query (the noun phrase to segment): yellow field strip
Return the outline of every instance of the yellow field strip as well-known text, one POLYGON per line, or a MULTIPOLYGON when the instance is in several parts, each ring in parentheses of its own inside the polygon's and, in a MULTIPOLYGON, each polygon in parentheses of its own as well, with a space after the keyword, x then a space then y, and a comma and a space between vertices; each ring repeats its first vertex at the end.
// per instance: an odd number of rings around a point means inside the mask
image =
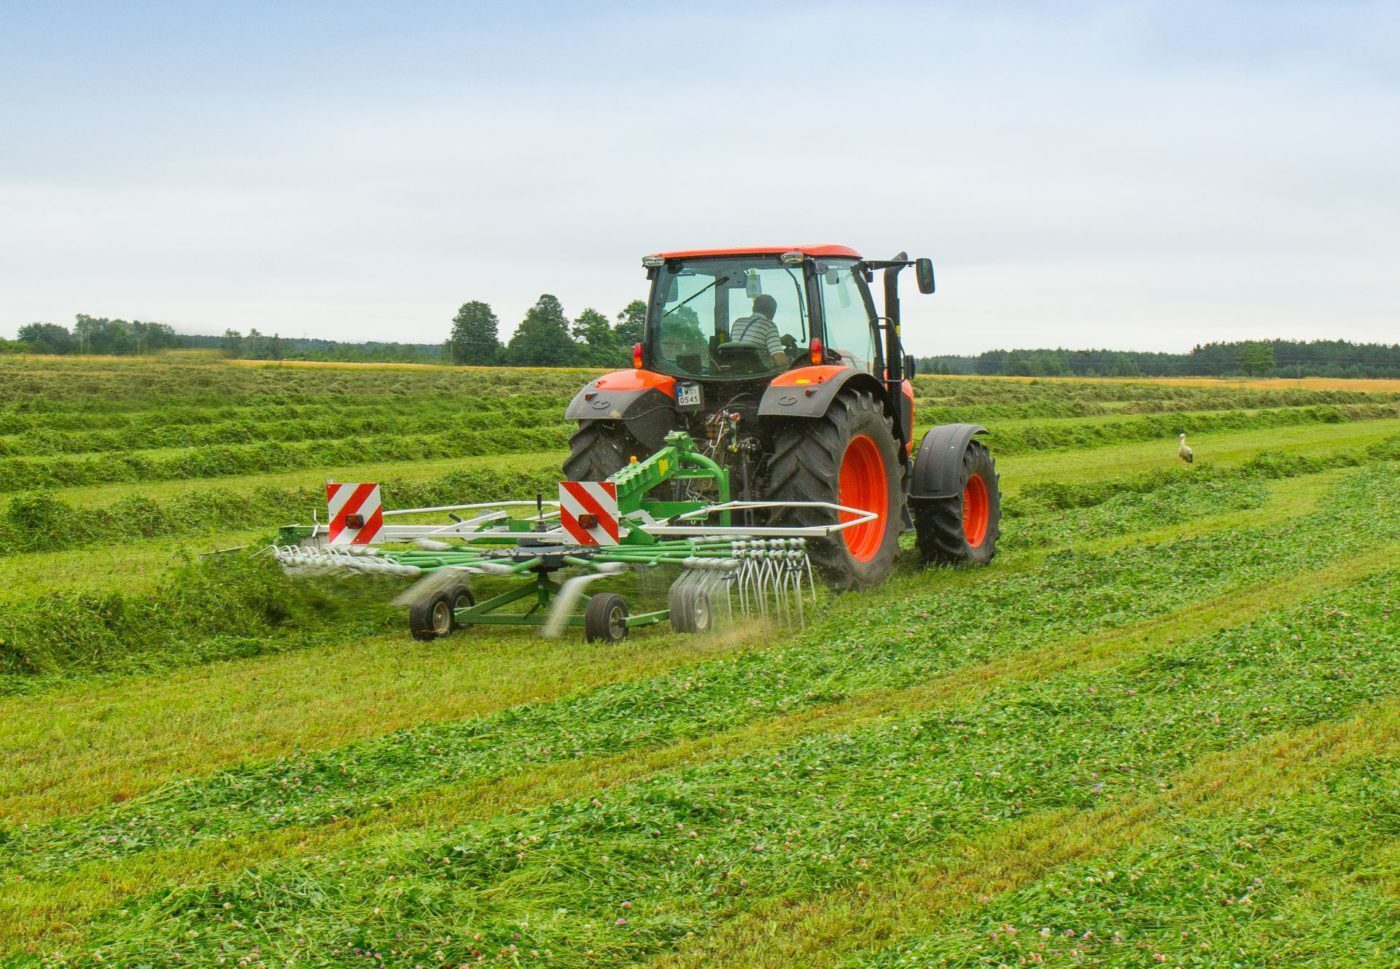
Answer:
POLYGON ((940 375, 929 375, 938 380, 977 381, 991 380, 1021 383, 1038 383, 1050 385, 1061 383, 1076 384, 1145 385, 1160 386, 1205 387, 1233 390, 1348 390, 1362 392, 1389 392, 1400 393, 1400 378, 1341 378, 1319 377, 1291 378, 1203 377, 1044 377, 1000 375, 994 376, 972 375, 940 375))
POLYGON ((27 882, 23 891, 0 896, 0 954, 72 941, 84 923, 127 897, 151 892, 171 883, 228 877, 252 865, 349 849, 372 850, 374 838, 392 841, 413 830, 448 831, 469 820, 509 813, 591 793, 663 771, 712 761, 820 733, 864 728, 938 707, 976 702, 1000 687, 1074 669, 1088 672, 1116 665, 1171 642, 1228 628, 1325 590, 1350 585, 1367 574, 1400 564, 1400 548, 1383 548, 1294 578, 1240 590, 1120 631, 1047 644, 1035 650, 956 670, 911 688, 871 690, 847 700, 660 747, 548 765, 515 775, 446 787, 361 816, 312 828, 292 828, 233 838, 193 848, 138 854, 119 863, 90 863, 53 882, 27 882))
MULTIPOLYGON (((1020 383, 1102 383, 1124 385, 1193 386, 1235 389, 1282 389, 1389 391, 1400 393, 1400 378, 1336 378, 1316 377, 1292 378, 1202 377, 1054 377, 963 375, 937 374, 925 378, 940 381, 1000 381, 1020 383)), ((555 372, 600 373, 604 368, 564 368, 544 367, 510 368, 402 362, 372 362, 288 360, 279 361, 223 358, 214 351, 176 351, 158 354, 155 360, 178 363, 184 361, 203 366, 214 364, 246 368, 295 368, 363 370, 409 370, 483 372, 555 372)), ((124 357, 84 355, 17 354, 7 358, 20 366, 29 362, 69 365, 76 362, 95 364, 100 372, 119 366, 151 365, 153 358, 149 356, 124 357)))
POLYGON ((1238 812, 1295 795, 1359 758, 1393 753, 1400 744, 1400 698, 1373 704, 1352 718, 1261 738, 1236 750, 1209 755, 1172 778, 1165 794, 1091 811, 1060 810, 1042 813, 984 836, 949 845, 940 860, 818 898, 766 906, 677 952, 652 961, 654 969, 711 966, 720 952, 727 967, 831 966, 862 950, 879 950, 899 940, 931 933, 974 906, 988 904, 994 897, 1026 886, 1051 869, 1165 835, 1164 822, 1184 812, 1220 814, 1238 812))

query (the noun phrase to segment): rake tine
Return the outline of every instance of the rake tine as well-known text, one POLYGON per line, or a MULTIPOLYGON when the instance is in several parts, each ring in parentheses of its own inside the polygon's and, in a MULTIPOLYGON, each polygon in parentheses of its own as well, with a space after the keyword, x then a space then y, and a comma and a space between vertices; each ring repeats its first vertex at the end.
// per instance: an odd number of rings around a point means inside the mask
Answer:
POLYGON ((752 600, 752 590, 751 586, 754 580, 754 564, 742 542, 737 543, 739 547, 737 553, 740 557, 739 580, 741 607, 743 614, 747 619, 757 609, 752 600))
POLYGON ((614 574, 610 572, 599 572, 572 577, 563 583, 554 599, 545 623, 540 630, 542 637, 557 638, 565 627, 569 616, 573 611, 588 584, 599 579, 607 578, 614 574))
POLYGON ((788 610, 783 570, 777 551, 770 550, 768 553, 771 572, 770 582, 774 593, 775 610, 779 623, 784 624, 788 623, 788 610))
POLYGON ((393 601, 394 606, 407 607, 426 601, 437 593, 464 581, 469 575, 466 569, 458 567, 445 567, 429 573, 400 594, 393 601))
POLYGON ((732 625, 734 620, 733 601, 733 587, 737 579, 736 569, 738 564, 734 559, 725 559, 718 562, 719 576, 723 588, 727 622, 732 625))

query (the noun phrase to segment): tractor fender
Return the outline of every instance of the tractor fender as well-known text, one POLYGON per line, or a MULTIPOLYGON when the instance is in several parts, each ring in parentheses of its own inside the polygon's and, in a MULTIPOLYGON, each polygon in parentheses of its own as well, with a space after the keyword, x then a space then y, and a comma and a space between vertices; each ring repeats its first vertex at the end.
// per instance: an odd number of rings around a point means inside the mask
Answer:
POLYGON ((565 418, 583 423, 593 421, 621 421, 631 435, 649 449, 656 450, 662 446, 666 434, 677 426, 674 378, 644 370, 623 370, 603 375, 591 381, 576 394, 566 409, 565 418))
POLYGON ((962 489, 963 456, 968 444, 975 435, 989 433, 986 428, 973 424, 955 423, 933 427, 924 435, 915 458, 908 497, 910 501, 943 499, 960 494, 962 489))
POLYGON ((848 385, 872 392, 888 411, 885 388, 878 380, 869 374, 849 366, 829 365, 815 365, 787 371, 776 377, 763 392, 757 415, 761 418, 819 418, 825 415, 836 396, 848 385))

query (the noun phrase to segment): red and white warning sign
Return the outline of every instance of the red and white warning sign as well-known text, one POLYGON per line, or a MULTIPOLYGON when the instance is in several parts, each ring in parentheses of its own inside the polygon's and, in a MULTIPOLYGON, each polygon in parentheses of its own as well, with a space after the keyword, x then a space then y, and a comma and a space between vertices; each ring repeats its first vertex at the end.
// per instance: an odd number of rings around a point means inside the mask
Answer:
POLYGON ((560 482, 559 493, 561 523, 570 536, 581 545, 590 546, 619 544, 619 515, 616 486, 613 482, 569 482, 560 482))
POLYGON ((380 489, 377 483, 341 483, 327 482, 327 494, 329 517, 329 529, 328 536, 330 545, 362 545, 378 542, 383 524, 380 489))

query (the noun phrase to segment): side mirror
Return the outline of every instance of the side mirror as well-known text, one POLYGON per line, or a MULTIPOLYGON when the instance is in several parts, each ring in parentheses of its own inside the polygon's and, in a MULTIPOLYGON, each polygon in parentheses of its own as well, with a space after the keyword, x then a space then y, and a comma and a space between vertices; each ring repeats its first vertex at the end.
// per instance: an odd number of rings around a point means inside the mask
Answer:
POLYGON ((924 294, 931 294, 935 292, 935 280, 932 260, 928 258, 919 258, 915 262, 917 281, 920 292, 924 294))
POLYGON ((906 379, 916 376, 916 358, 911 354, 905 354, 903 364, 903 374, 906 379))

